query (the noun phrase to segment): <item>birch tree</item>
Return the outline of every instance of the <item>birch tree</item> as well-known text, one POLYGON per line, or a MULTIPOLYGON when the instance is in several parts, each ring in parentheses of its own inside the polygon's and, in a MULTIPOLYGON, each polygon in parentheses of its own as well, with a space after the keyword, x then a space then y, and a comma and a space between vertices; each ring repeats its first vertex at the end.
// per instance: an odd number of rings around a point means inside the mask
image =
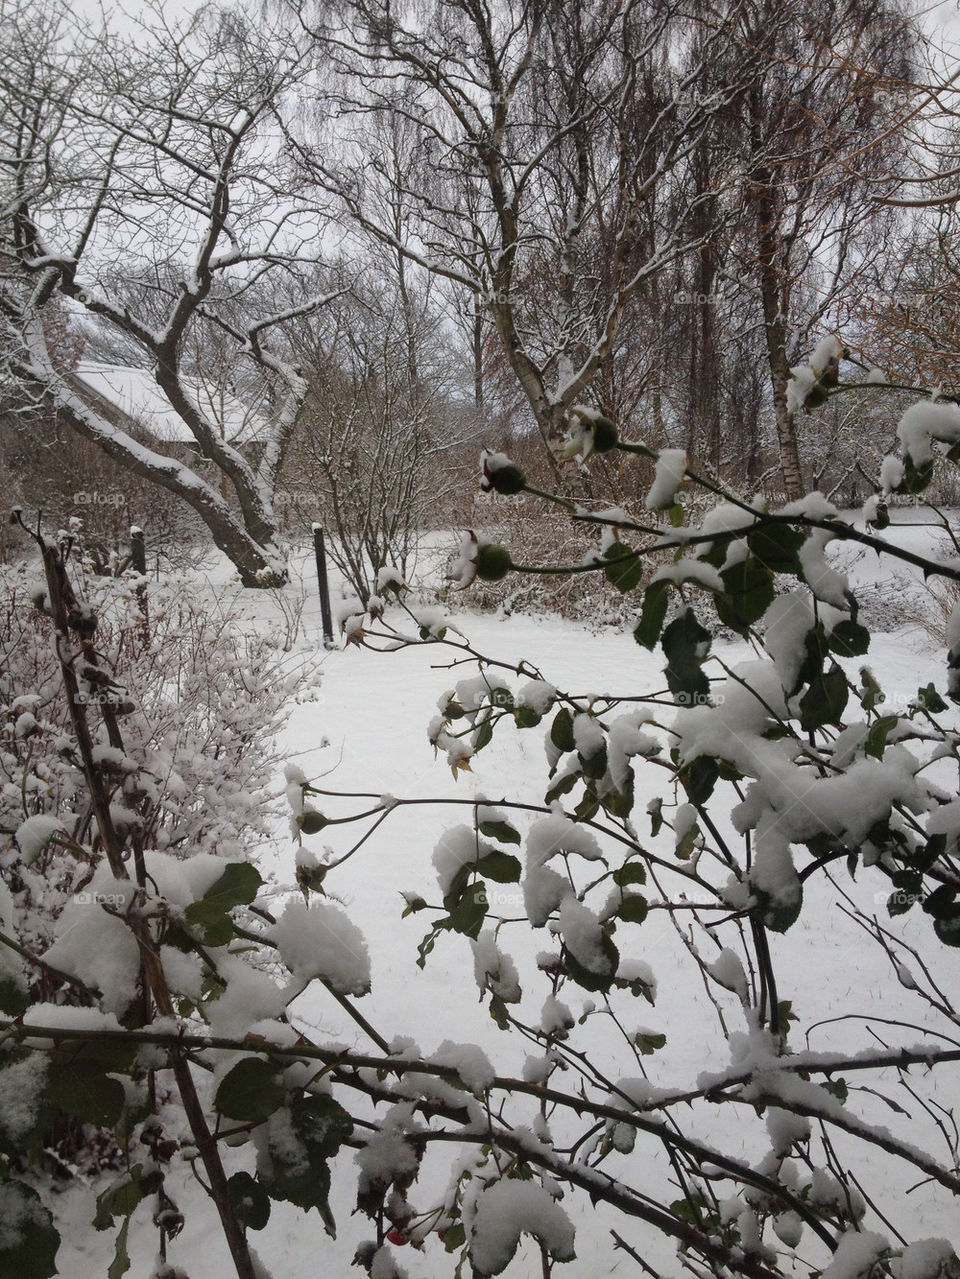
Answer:
POLYGON ((547 451, 572 424, 571 409, 596 397, 598 374, 616 358, 623 320, 667 265, 704 242, 704 232, 690 229, 685 169, 694 150, 722 109, 744 86, 735 82, 709 98, 694 92, 720 34, 706 34, 700 53, 679 70, 669 53, 674 7, 643 10, 628 0, 608 0, 585 8, 574 3, 512 3, 494 10, 462 0, 423 11, 369 0, 353 0, 335 13, 302 7, 299 16, 332 60, 343 105, 335 136, 344 145, 340 164, 306 132, 299 147, 303 173, 336 196, 355 227, 480 298, 547 451), (371 138, 376 117, 402 120, 411 140, 408 164, 399 176, 371 138))

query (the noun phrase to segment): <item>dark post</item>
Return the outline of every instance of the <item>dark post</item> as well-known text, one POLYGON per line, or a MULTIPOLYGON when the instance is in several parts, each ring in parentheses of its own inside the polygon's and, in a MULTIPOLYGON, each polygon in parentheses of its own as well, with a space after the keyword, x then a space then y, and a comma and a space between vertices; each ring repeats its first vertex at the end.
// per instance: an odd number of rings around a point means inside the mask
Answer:
MULTIPOLYGON (((145 579, 146 575, 146 559, 144 531, 137 525, 130 527, 131 565, 134 572, 145 579)), ((148 602, 146 580, 137 584, 136 591, 138 605, 142 619, 140 628, 144 644, 149 644, 149 625, 148 602)))
POLYGON ((139 526, 131 526, 130 530, 131 546, 131 564, 133 571, 142 576, 146 576, 146 561, 144 532, 139 526))
POLYGON ((333 631, 330 606, 323 528, 319 523, 313 523, 313 534, 321 608, 321 614, 324 644, 328 648, 333 647, 333 631))

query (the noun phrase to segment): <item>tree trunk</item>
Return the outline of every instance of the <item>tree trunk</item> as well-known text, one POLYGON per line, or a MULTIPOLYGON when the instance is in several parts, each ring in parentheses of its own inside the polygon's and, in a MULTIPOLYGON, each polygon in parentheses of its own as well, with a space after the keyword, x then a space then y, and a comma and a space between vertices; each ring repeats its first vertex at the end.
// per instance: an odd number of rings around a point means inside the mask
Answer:
POLYGON ((782 245, 778 230, 778 221, 771 175, 765 168, 754 173, 754 190, 761 296, 765 336, 771 380, 780 461, 787 500, 798 500, 805 492, 793 415, 787 407, 787 387, 790 377, 789 361, 786 350, 788 304, 782 259, 782 245))

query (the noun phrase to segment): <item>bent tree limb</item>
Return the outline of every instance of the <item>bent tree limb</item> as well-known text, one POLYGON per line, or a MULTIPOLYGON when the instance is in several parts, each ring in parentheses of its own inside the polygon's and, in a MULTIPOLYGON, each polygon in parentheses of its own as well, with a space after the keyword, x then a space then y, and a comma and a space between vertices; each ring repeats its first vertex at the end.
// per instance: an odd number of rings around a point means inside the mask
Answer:
POLYGON ((27 333, 38 340, 31 341, 29 357, 15 361, 12 366, 14 373, 41 391, 54 407, 59 418, 80 435, 98 446, 103 452, 126 468, 175 494, 195 510, 210 531, 216 545, 236 565, 244 586, 260 586, 283 579, 286 569, 267 549, 256 540, 220 494, 185 465, 140 443, 92 409, 49 364, 39 330, 41 321, 33 320, 27 333))

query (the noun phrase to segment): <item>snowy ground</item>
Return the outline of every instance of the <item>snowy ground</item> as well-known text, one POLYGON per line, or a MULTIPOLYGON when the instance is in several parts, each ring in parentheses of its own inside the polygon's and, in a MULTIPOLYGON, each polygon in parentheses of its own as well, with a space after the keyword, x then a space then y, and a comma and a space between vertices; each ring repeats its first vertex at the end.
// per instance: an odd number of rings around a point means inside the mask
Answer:
MULTIPOLYGON (((542 800, 545 772, 541 732, 499 732, 493 744, 474 760, 474 772, 453 780, 443 758, 436 759, 425 732, 439 696, 470 671, 443 669, 457 654, 433 646, 380 656, 358 649, 325 653, 319 643, 319 610, 307 559, 295 660, 305 658, 322 676, 317 700, 291 707, 280 753, 334 789, 407 796, 542 800)), ((515 1073, 523 1062, 519 1044, 496 1029, 476 995, 466 942, 455 935, 442 938, 423 972, 413 962, 430 914, 400 920, 402 889, 413 889, 437 899, 431 855, 441 831, 470 815, 435 807, 398 809, 330 884, 365 932, 373 962, 373 993, 363 1001, 363 1012, 385 1036, 412 1034, 427 1052, 445 1039, 482 1042, 500 1074, 515 1073)), ((774 958, 782 989, 806 1022, 823 1018, 808 1046, 841 1050, 868 1044, 861 1021, 843 1020, 851 1013, 924 1017, 901 990, 890 1008, 890 969, 879 952, 841 919, 839 894, 823 881, 797 926, 776 942, 774 958)), ((482 653, 507 659, 531 658, 558 687, 581 694, 635 691, 662 687, 661 656, 638 648, 629 633, 592 634, 582 627, 556 619, 459 615, 456 621, 482 653)), ((652 1082, 693 1082, 699 1070, 724 1068, 727 1050, 705 1001, 699 972, 688 962, 665 912, 633 930, 626 951, 650 963, 660 982, 658 1005, 637 1010, 638 1022, 667 1035, 667 1048, 647 1061, 652 1082)), ((276 1279, 297 1279, 316 1272, 346 1274, 357 1241, 368 1236, 365 1222, 350 1216, 356 1186, 349 1158, 341 1160, 331 1203, 340 1228, 338 1241, 329 1241, 316 1214, 306 1217, 275 1205, 270 1225, 252 1240, 276 1279)), ((635 1261, 611 1249, 608 1230, 616 1224, 633 1246, 671 1274, 678 1268, 668 1248, 645 1238, 641 1225, 616 1222, 584 1200, 565 1204, 578 1230, 577 1260, 556 1270, 571 1279, 638 1272, 635 1261)), ((868 661, 888 693, 906 702, 931 678, 942 684, 942 655, 917 620, 875 637, 868 661)), ((89 1230, 89 1200, 75 1188, 55 1201, 65 1240, 60 1254, 61 1274, 105 1275, 113 1243, 89 1230)), ((170 1257, 195 1279, 218 1279, 231 1271, 209 1209, 195 1188, 184 1188, 187 1228, 170 1257)), ((705 1120, 703 1136, 734 1155, 755 1156, 755 1131, 763 1122, 733 1106, 705 1120)), ((908 1196, 910 1237, 947 1236, 960 1245, 960 1224, 922 1187, 908 1196)), ((367 1047, 336 1004, 311 995, 296 1008, 302 1024, 326 1039, 367 1047)), ((842 548, 856 580, 869 583, 879 617, 890 599, 902 606, 911 574, 894 583, 880 576, 872 553, 842 548)), ((265 855, 263 867, 279 900, 292 891, 294 849, 278 816, 279 843, 265 855)), ((253 626, 284 632, 299 585, 293 584, 283 608, 266 595, 243 598, 253 626)), ((421 1254, 405 1248, 402 1259, 412 1279, 450 1275, 453 1261, 433 1239, 421 1254)), ((546 940, 517 927, 504 933, 504 944, 517 960, 523 977, 546 940)), ((131 1233, 132 1276, 147 1275, 155 1235, 144 1221, 131 1233)), ((836 880, 862 903, 886 898, 886 882, 865 873, 855 886, 841 870, 836 880)), ((960 1002, 960 952, 938 950, 939 978, 956 1003, 960 1002)), ((523 1246, 506 1273, 513 1279, 540 1274, 539 1255, 523 1246)), ((871 1122, 892 1124, 893 1116, 882 1100, 866 1095, 857 1104, 871 1122)), ((338 837, 311 841, 318 853, 326 843, 343 852, 353 828, 338 827, 338 837)), ((596 1019, 595 1050, 601 1059, 614 1048, 606 1028, 596 1019)), ((896 535, 905 545, 929 546, 928 532, 905 528, 896 535)), ((912 1140, 933 1142, 926 1117, 918 1107, 912 1140)), ((909 1178, 879 1188, 888 1205, 906 1193, 909 1178)), ((911 919, 925 945, 928 921, 911 919)), ((639 769, 637 812, 647 802, 639 769)), ((739 644, 725 647, 728 657, 744 652, 739 644)), ((651 1158, 639 1141, 634 1159, 651 1158)), ((960 1105, 959 1081, 948 1102, 960 1105)))

